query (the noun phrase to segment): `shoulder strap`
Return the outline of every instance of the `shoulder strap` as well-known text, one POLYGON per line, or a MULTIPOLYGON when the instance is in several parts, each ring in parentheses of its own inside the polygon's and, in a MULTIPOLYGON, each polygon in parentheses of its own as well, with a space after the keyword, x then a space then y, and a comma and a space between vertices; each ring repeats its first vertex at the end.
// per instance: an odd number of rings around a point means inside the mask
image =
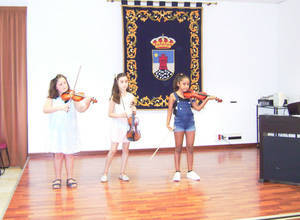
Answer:
POLYGON ((174 96, 175 96, 177 102, 179 99, 179 98, 176 92, 174 92, 174 96))
POLYGON ((128 120, 128 117, 125 106, 124 102, 122 97, 120 97, 120 103, 121 101, 123 106, 124 112, 125 114, 126 112, 126 116, 128 120))
POLYGON ((179 99, 177 94, 176 93, 175 91, 174 93, 175 99, 176 99, 173 104, 172 109, 173 107, 173 113, 176 117, 177 109, 177 104, 179 99))
POLYGON ((125 114, 126 112, 125 106, 123 100, 123 99, 124 98, 120 97, 120 100, 122 103, 125 114))

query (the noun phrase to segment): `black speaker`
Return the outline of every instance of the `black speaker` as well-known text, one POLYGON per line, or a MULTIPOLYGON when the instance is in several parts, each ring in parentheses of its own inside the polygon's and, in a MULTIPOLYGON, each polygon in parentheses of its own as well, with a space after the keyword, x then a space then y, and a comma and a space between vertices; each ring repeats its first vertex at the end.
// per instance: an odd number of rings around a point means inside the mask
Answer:
POLYGON ((290 116, 291 115, 300 115, 300 102, 294 102, 296 103, 291 103, 287 105, 288 111, 290 116))
POLYGON ((269 181, 285 183, 290 184, 300 185, 300 139, 296 138, 285 137, 271 136, 264 136, 262 142, 262 152, 263 150, 262 158, 260 166, 262 166, 260 170, 262 172, 260 176, 262 181, 269 181))

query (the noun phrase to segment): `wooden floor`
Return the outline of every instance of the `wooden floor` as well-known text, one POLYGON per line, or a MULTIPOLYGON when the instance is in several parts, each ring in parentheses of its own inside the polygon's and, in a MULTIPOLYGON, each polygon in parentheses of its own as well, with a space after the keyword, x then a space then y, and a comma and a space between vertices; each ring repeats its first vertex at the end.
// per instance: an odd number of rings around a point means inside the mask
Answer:
POLYGON ((132 178, 130 182, 120 182, 118 178, 120 163, 120 155, 115 157, 112 165, 108 183, 101 183, 100 179, 105 160, 105 155, 77 156, 75 163, 75 176, 80 184, 77 189, 66 189, 65 183, 60 191, 52 191, 50 182, 53 178, 53 166, 51 158, 34 158, 30 159, 24 171, 23 175, 3 219, 149 219, 232 219, 251 218, 262 216, 295 213, 300 211, 300 186, 274 183, 258 183, 259 174, 258 149, 254 147, 251 148, 200 150, 195 153, 194 169, 201 177, 201 181, 194 181, 186 179, 185 175, 186 169, 186 158, 184 152, 181 165, 183 174, 181 182, 175 183, 171 181, 174 169, 172 152, 160 152, 150 161, 151 152, 137 152, 131 153, 128 163, 128 176, 132 178))

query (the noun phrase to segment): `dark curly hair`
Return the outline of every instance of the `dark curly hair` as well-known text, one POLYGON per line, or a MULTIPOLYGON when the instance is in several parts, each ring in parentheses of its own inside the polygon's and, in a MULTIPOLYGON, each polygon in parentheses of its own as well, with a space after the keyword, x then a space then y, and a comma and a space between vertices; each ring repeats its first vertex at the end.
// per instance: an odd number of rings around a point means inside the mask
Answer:
POLYGON ((177 84, 185 78, 189 79, 189 77, 183 73, 179 73, 175 75, 173 82, 173 91, 176 92, 179 88, 177 84))
POLYGON ((56 88, 56 86, 58 79, 63 78, 66 80, 68 87, 68 91, 70 88, 70 87, 66 77, 65 76, 61 74, 57 74, 55 78, 53 78, 50 82, 50 84, 48 92, 48 98, 50 98, 54 99, 58 97, 59 97, 59 93, 56 88))

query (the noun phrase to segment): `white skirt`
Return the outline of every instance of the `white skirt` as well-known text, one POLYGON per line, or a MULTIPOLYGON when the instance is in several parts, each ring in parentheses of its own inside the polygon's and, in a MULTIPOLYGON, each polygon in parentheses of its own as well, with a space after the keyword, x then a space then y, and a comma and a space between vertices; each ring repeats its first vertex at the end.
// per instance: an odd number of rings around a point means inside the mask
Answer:
POLYGON ((127 143, 129 142, 127 138, 127 132, 129 129, 130 128, 128 122, 127 123, 127 118, 112 118, 111 121, 111 127, 110 132, 111 142, 114 143, 127 143))
MULTIPOLYGON (((72 102, 71 103, 69 112, 59 111, 49 114, 49 129, 47 145, 47 152, 58 153, 68 154, 72 154, 76 153, 80 151, 80 141, 77 122, 77 117, 75 108, 72 102)), ((60 98, 52 100, 54 106, 63 104, 64 102, 60 98)))

